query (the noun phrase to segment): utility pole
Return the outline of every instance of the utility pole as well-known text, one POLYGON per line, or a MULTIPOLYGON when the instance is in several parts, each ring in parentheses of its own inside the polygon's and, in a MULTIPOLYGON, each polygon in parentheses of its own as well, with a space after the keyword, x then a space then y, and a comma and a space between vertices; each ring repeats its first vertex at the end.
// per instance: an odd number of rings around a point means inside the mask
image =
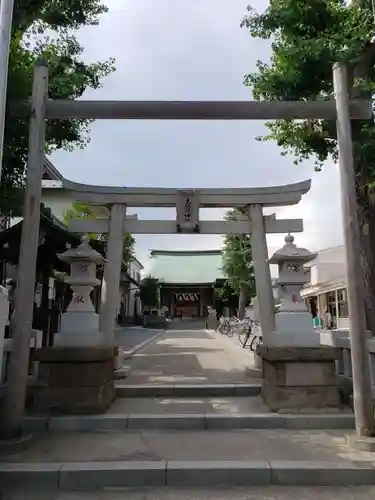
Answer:
POLYGON ((364 293, 364 285, 360 262, 361 248, 360 232, 357 213, 357 204, 351 123, 349 109, 349 98, 348 69, 346 65, 338 63, 333 66, 333 78, 335 98, 337 113, 337 133, 339 156, 339 164, 341 191, 341 199, 346 265, 346 278, 348 301, 353 383, 355 423, 358 437, 371 437, 375 435, 374 420, 371 391, 371 382, 369 358, 367 346, 367 338, 364 293))
POLYGON ((10 44, 12 24, 14 3, 14 0, 0 0, 0 183, 1 181, 3 158, 4 136, 6 107, 7 85, 10 44))
POLYGON ((3 433, 7 438, 18 437, 20 434, 28 382, 28 373, 30 342, 32 328, 36 265, 39 239, 41 184, 44 161, 45 133, 45 112, 48 93, 48 67, 44 61, 38 61, 35 67, 32 93, 28 159, 26 185, 23 213, 23 220, 15 298, 15 309, 11 324, 12 347, 5 396, 3 422, 3 433))

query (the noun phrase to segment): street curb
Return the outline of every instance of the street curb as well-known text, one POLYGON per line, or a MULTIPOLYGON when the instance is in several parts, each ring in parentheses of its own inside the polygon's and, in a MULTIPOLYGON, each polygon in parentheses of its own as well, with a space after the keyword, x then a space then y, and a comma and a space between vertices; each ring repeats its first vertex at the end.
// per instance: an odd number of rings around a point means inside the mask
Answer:
POLYGON ((163 415, 153 414, 117 414, 76 416, 28 417, 24 419, 23 427, 26 432, 61 431, 85 431, 116 430, 121 431, 134 430, 204 430, 221 431, 255 429, 259 430, 272 429, 297 430, 354 430, 354 418, 353 414, 329 415, 301 415, 269 414, 207 414, 167 414, 163 415))
POLYGON ((123 360, 131 359, 137 352, 145 347, 149 344, 155 341, 159 338, 166 333, 166 330, 160 330, 162 331, 158 331, 158 333, 151 337, 147 339, 133 348, 127 351, 121 351, 122 356, 123 360))
POLYGON ((116 383, 116 397, 121 398, 125 397, 138 398, 173 397, 177 397, 181 398, 188 397, 250 397, 260 395, 261 389, 261 384, 186 384, 150 385, 125 384, 116 383))
POLYGON ((369 462, 355 462, 284 461, 161 461, 125 462, 83 462, 49 463, 0 463, 0 483, 4 489, 19 489, 21 484, 23 489, 37 490, 90 491, 108 488, 156 486, 188 487, 237 486, 265 486, 269 485, 310 486, 348 486, 375 485, 375 467, 369 462))

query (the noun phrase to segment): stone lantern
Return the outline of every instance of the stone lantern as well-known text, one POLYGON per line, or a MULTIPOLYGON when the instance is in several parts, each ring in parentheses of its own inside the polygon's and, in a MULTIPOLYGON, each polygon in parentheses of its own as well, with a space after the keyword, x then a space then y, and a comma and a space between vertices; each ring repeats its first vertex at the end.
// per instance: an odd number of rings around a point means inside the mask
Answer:
POLYGON ((107 342, 103 333, 99 332, 99 316, 96 312, 90 297, 91 292, 96 286, 100 285, 100 281, 96 276, 96 266, 107 262, 100 253, 96 251, 90 246, 88 236, 82 236, 81 243, 77 248, 70 248, 62 254, 58 255, 59 259, 70 265, 70 275, 63 280, 69 284, 73 292, 73 297, 66 311, 61 318, 60 332, 55 337, 54 345, 68 347, 103 346, 107 342))
POLYGON ((301 288, 308 280, 304 272, 304 264, 314 259, 317 255, 303 248, 298 248, 294 243, 294 239, 290 234, 285 237, 285 245, 272 256, 269 264, 277 264, 279 269, 279 277, 276 283, 279 287, 281 303, 279 310, 275 316, 275 329, 265 340, 265 344, 257 346, 257 353, 262 359, 262 389, 261 393, 263 400, 271 410, 284 413, 304 412, 309 413, 319 412, 323 410, 332 411, 340 410, 341 406, 340 388, 335 370, 335 364, 339 355, 338 350, 332 347, 320 345, 320 335, 313 328, 312 317, 300 295, 301 288))
POLYGON ((285 245, 275 253, 269 261, 270 264, 278 264, 279 277, 275 282, 279 292, 280 305, 278 311, 275 316, 275 330, 271 335, 267 344, 277 346, 309 346, 320 345, 320 338, 314 330, 311 315, 304 301, 301 297, 301 289, 309 280, 304 271, 304 264, 314 259, 317 254, 313 253, 306 249, 297 247, 294 243, 294 237, 289 234, 285 237, 285 245))

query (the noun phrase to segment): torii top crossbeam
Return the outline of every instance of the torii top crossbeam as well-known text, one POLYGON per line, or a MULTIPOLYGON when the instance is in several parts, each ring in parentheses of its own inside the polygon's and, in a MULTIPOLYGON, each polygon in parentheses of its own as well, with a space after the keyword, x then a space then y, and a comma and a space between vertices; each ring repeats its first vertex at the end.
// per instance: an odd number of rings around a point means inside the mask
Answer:
POLYGON ((311 186, 311 179, 299 183, 277 186, 238 188, 213 188, 191 189, 162 188, 97 186, 77 183, 64 179, 63 186, 67 191, 71 192, 77 202, 85 203, 93 205, 108 205, 116 203, 120 203, 130 207, 172 207, 176 206, 180 191, 193 191, 199 195, 199 206, 203 208, 223 208, 244 207, 251 204, 259 204, 266 207, 286 206, 298 204, 303 195, 309 191, 311 186))
MULTIPOLYGON (((336 120, 335 100, 319 101, 214 101, 95 101, 73 100, 47 100, 45 116, 50 119, 99 119, 176 120, 266 120, 289 119, 317 119, 336 120)), ((351 100, 350 105, 350 114, 352 119, 370 119, 372 115, 371 100, 351 100)), ((12 116, 28 116, 31 112, 31 106, 29 102, 14 102, 9 104, 9 111, 12 116)))

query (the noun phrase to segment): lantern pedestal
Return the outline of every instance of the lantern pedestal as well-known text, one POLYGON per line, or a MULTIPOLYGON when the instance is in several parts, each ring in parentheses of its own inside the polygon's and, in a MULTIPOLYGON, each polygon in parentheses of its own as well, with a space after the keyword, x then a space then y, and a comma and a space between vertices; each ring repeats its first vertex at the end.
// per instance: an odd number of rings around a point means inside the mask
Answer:
POLYGON ((263 378, 262 391, 262 397, 265 403, 274 411, 287 413, 300 412, 310 413, 318 411, 342 411, 342 406, 338 380, 336 373, 335 364, 339 357, 339 351, 334 348, 320 345, 320 335, 314 330, 312 316, 300 294, 302 287, 308 280, 304 271, 304 264, 314 259, 316 255, 303 248, 299 248, 295 245, 293 236, 287 235, 285 239, 285 245, 273 255, 269 262, 278 265, 279 271, 278 285, 281 299, 279 310, 275 316, 275 329, 265 340, 265 344, 258 346, 257 353, 262 359, 263 378))
POLYGON ((89 245, 88 237, 83 237, 81 245, 75 249, 69 249, 63 254, 59 258, 71 265, 71 273, 64 281, 70 285, 73 292, 72 300, 66 311, 62 316, 60 330, 54 339, 54 347, 39 349, 36 354, 35 359, 39 361, 38 380, 34 398, 34 408, 38 411, 56 414, 85 414, 100 413, 106 411, 114 400, 115 394, 114 381, 115 359, 115 346, 109 346, 105 335, 99 332, 99 318, 91 301, 90 295, 95 286, 99 286, 100 282, 96 277, 96 265, 105 262, 104 258, 89 245))
POLYGON ((312 347, 278 347, 259 345, 256 352, 262 359, 263 378, 262 389, 262 398, 272 411, 283 413, 298 413, 335 412, 342 411, 342 405, 338 381, 335 368, 335 363, 339 356, 339 350, 330 346, 312 347))
POLYGON ((105 412, 109 408, 115 397, 114 378, 114 349, 110 347, 87 347, 83 348, 59 347, 48 347, 36 350, 35 358, 39 363, 37 386, 35 392, 33 406, 36 411, 53 414, 93 414, 105 412))

